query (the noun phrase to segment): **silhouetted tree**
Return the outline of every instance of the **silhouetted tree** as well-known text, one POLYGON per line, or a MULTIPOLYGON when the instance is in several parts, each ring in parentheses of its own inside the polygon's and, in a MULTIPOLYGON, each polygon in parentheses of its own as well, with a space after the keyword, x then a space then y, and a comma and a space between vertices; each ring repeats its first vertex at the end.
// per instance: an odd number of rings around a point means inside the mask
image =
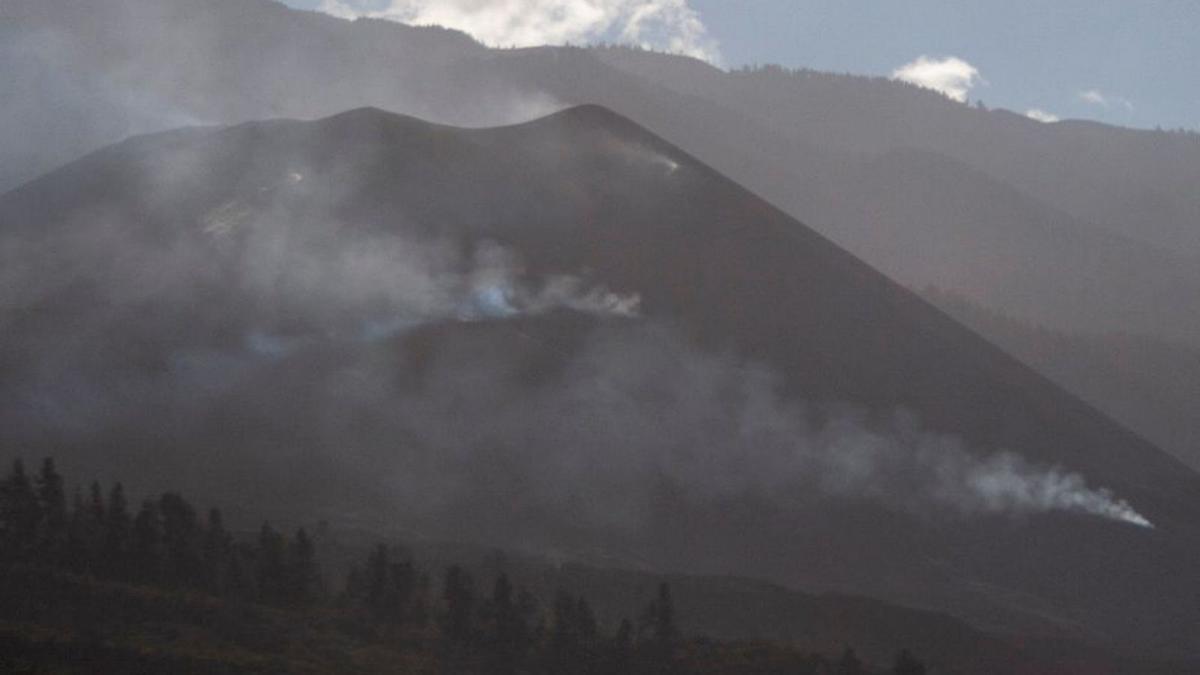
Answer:
POLYGON ((418 572, 413 595, 411 617, 414 624, 421 626, 425 625, 429 618, 430 606, 430 592, 431 584, 429 575, 424 572, 418 572))
POLYGON ((131 553, 132 563, 130 573, 131 578, 144 581, 156 582, 161 579, 162 556, 161 549, 162 532, 160 519, 157 507, 153 500, 145 500, 133 522, 131 553))
POLYGON ((105 505, 102 488, 99 482, 93 481, 90 487, 90 500, 88 504, 88 515, 91 521, 100 529, 105 521, 105 505))
POLYGON ((111 490, 106 509, 99 565, 98 567, 110 576, 117 578, 127 578, 130 573, 129 569, 131 526, 127 503, 121 483, 116 483, 111 490))
POLYGON ((286 590, 287 598, 290 602, 303 604, 313 601, 318 597, 320 582, 314 544, 304 528, 299 528, 296 533, 289 547, 286 565, 286 590))
POLYGON ((37 479, 37 495, 41 510, 40 546, 47 554, 56 555, 66 537, 67 515, 67 503, 62 476, 58 472, 53 458, 45 458, 37 479))
POLYGON ((390 560, 387 545, 379 544, 368 554, 364 583, 365 599, 368 606, 375 610, 377 615, 383 615, 386 611, 387 603, 385 597, 389 583, 390 560))
POLYGON ((264 523, 260 531, 258 543, 258 555, 256 575, 256 584, 260 599, 270 603, 278 603, 286 600, 286 583, 285 544, 283 536, 271 527, 269 523, 264 523))
POLYGON ((444 614, 443 619, 443 635, 451 644, 466 645, 472 642, 474 635, 474 616, 476 601, 473 583, 469 575, 459 566, 453 565, 447 568, 443 589, 444 614))
POLYGON ((664 582, 659 585, 656 599, 651 602, 643 613, 641 634, 650 633, 650 641, 648 645, 648 651, 656 672, 674 672, 674 652, 678 631, 675 624, 674 607, 669 585, 664 582))
POLYGON ((361 572, 355 583, 362 588, 348 591, 362 596, 366 604, 380 620, 396 622, 406 621, 414 618, 416 611, 416 599, 420 576, 411 559, 405 558, 394 562, 387 546, 379 543, 368 555, 365 572, 361 572))
POLYGON ((73 572, 80 573, 88 570, 92 567, 97 549, 95 545, 96 536, 99 531, 91 519, 84 501, 81 488, 77 486, 73 493, 72 504, 66 530, 66 536, 61 563, 73 572))
POLYGON ((926 675, 927 670, 925 665, 920 661, 907 649, 902 649, 898 655, 892 670, 893 675, 926 675))
POLYGON ((204 530, 202 550, 202 562, 204 582, 204 588, 212 593, 223 594, 226 590, 231 556, 233 555, 231 538, 224 528, 222 515, 219 509, 213 508, 209 512, 204 530))
POLYGON ((610 644, 608 657, 605 669, 605 674, 622 675, 631 672, 633 661, 633 624, 628 618, 622 620, 610 644))
POLYGON ((258 588, 255 570, 256 560, 256 552, 247 550, 247 545, 232 545, 230 549, 225 585, 228 592, 235 597, 247 600, 257 600, 261 595, 258 588))
POLYGON ((516 672, 527 648, 528 631, 519 607, 514 600, 513 594, 514 590, 507 576, 501 573, 496 579, 488 606, 489 623, 488 646, 492 656, 491 670, 501 675, 505 675, 516 672))
POLYGON ((9 477, 3 482, 2 503, 0 510, 0 528, 4 533, 4 554, 13 559, 22 559, 29 555, 36 541, 38 525, 41 518, 41 511, 37 496, 21 459, 15 459, 9 477))
POLYGON ((850 647, 846 647, 836 664, 834 671, 835 675, 865 675, 865 669, 863 663, 858 657, 854 649, 850 647))
POLYGON ((597 627, 595 618, 589 604, 582 598, 575 598, 563 591, 559 591, 554 599, 549 649, 550 670, 563 673, 584 672, 599 664, 599 657, 596 642, 597 627))
POLYGON ((177 493, 166 493, 159 499, 159 509, 162 521, 162 535, 166 581, 171 585, 185 587, 201 587, 203 579, 200 546, 199 527, 195 510, 177 493))

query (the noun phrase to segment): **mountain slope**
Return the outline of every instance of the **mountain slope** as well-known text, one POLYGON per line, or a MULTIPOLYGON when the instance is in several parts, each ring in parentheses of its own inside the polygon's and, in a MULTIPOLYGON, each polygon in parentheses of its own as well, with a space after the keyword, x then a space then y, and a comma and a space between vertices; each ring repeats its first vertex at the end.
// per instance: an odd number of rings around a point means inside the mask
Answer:
POLYGON ((1110 414, 1115 419, 1195 468, 1200 460, 1200 421, 1195 416, 1193 402, 1200 398, 1200 352, 1187 346, 1129 334, 1079 335, 1063 333, 1019 321, 972 304, 959 296, 934 291, 924 294, 938 306, 1026 363, 1110 414))
POLYGON ((283 120, 145 135, 98 152, 0 197, 3 350, 2 441, 16 447, 47 449, 89 472, 188 482, 188 489, 270 509, 318 511, 344 521, 399 522, 493 544, 572 552, 589 549, 654 568, 754 576, 795 586, 844 590, 950 611, 991 629, 1070 633, 1131 648, 1196 651, 1195 581, 1188 572, 1197 544, 1200 480, 1186 468, 1077 400, 817 234, 670 144, 605 108, 584 106, 519 126, 466 131, 364 108, 313 122, 283 120), (1068 501, 1038 501, 1064 488, 1068 501))
POLYGON ((1200 136, 1192 132, 1147 132, 1074 119, 1047 125, 1006 110, 962 105, 932 91, 885 79, 769 67, 726 73, 689 58, 617 48, 598 51, 606 62, 682 93, 710 100, 738 111, 783 134, 817 141, 832 149, 874 155, 908 149, 943 155, 983 171, 1060 211, 1165 249, 1198 252, 1200 244, 1194 225, 1200 206, 1193 186, 1200 177, 1200 136))

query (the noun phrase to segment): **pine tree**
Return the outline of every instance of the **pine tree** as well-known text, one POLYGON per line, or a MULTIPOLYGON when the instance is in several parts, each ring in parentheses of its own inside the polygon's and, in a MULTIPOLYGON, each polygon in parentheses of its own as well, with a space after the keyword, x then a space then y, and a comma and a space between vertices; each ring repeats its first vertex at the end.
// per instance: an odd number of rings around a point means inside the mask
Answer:
POLYGON ((220 595, 226 591, 227 580, 232 552, 231 538, 224 528, 222 515, 219 509, 214 508, 209 511, 206 525, 204 529, 202 552, 203 565, 204 588, 211 593, 220 595))
POLYGON ((88 515, 91 521, 98 526, 105 521, 105 505, 101 486, 99 482, 93 481, 90 488, 90 500, 88 506, 88 515))
POLYGON ((493 657, 492 671, 501 675, 507 675, 515 672, 526 648, 524 643, 526 630, 522 624, 522 619, 513 598, 513 588, 507 576, 501 573, 496 579, 489 604, 490 624, 490 633, 488 637, 488 645, 493 657))
POLYGON ((390 574, 391 581, 390 598, 390 604, 392 615, 396 621, 406 621, 411 618, 413 601, 417 588, 419 574, 411 559, 406 558, 391 565, 390 574))
POLYGON ((902 649, 898 655, 892 670, 893 675, 926 675, 927 671, 925 665, 921 662, 907 649, 902 649))
POLYGON ((585 643, 589 643, 596 638, 598 631, 597 622, 593 611, 589 603, 583 597, 579 597, 576 604, 575 617, 576 629, 580 640, 585 643))
POLYGON ((366 604, 381 618, 386 612, 387 603, 386 596, 389 583, 388 577, 390 568, 389 553, 386 545, 380 543, 369 553, 366 568, 364 586, 366 604))
POLYGON ((73 492, 72 505, 68 519, 67 532, 62 558, 62 563, 73 572, 82 573, 91 569, 98 551, 95 545, 97 530, 92 522, 83 498, 82 490, 77 486, 73 492))
POLYGON ((411 618, 413 623, 418 626, 424 626, 429 619, 430 609, 430 595, 431 583, 429 575, 424 572, 418 572, 412 600, 411 618))
POLYGON ((552 627, 550 637, 550 667, 553 671, 564 673, 575 672, 584 661, 585 648, 580 624, 579 605, 575 598, 561 590, 556 593, 552 611, 552 627))
POLYGON ((669 585, 664 582, 659 586, 654 625, 654 640, 661 645, 670 646, 677 637, 677 630, 675 624, 674 607, 669 585))
POLYGON ((162 537, 167 584, 179 587, 198 587, 202 585, 201 559, 199 529, 197 518, 194 508, 176 493, 166 493, 159 499, 159 509, 162 520, 162 537))
POLYGON ((41 509, 40 539, 39 543, 44 555, 56 558, 66 537, 67 517, 67 503, 62 476, 58 472, 53 458, 46 458, 43 462, 37 481, 37 496, 41 509))
POLYGON ((316 599, 319 594, 319 571, 316 561, 315 546, 304 528, 299 528, 296 533, 289 548, 287 564, 288 599, 292 602, 299 603, 308 603, 316 599))
POLYGON ((30 555, 36 542, 38 526, 41 519, 41 511, 37 496, 26 471, 22 460, 18 458, 13 463, 10 475, 3 484, 2 501, 0 505, 0 529, 4 537, 1 554, 11 559, 25 559, 30 555))
POLYGON ((145 500, 134 521, 132 531, 131 553, 132 563, 130 573, 131 580, 146 583, 157 583, 162 577, 162 529, 157 506, 153 500, 145 500))
POLYGON ((460 566, 453 565, 447 568, 443 590, 443 598, 445 609, 443 620, 443 634, 450 643, 462 646, 470 644, 474 637, 474 619, 476 599, 472 579, 460 566))
POLYGON ((640 631, 642 633, 650 632, 649 652, 656 670, 665 673, 674 671, 674 654, 675 642, 678 636, 678 631, 675 625, 674 607, 669 585, 664 582, 659 585, 657 598, 649 604, 643 614, 640 631))
POLYGON ((105 517, 99 567, 109 576, 120 579, 128 578, 130 574, 130 553, 131 523, 122 483, 116 483, 110 491, 105 517))
POLYGON ((286 583, 285 544, 283 536, 273 529, 269 523, 264 523, 260 531, 258 546, 258 556, 256 574, 256 585, 261 600, 270 603, 279 603, 286 599, 286 583))
POLYGON ((865 675, 865 669, 863 664, 857 655, 854 649, 846 647, 842 655, 839 659, 835 667, 835 675, 865 675))
POLYGON ((244 600, 251 601, 259 599, 261 595, 256 583, 254 568, 255 556, 247 552, 245 546, 231 545, 228 561, 227 573, 225 585, 228 593, 233 596, 244 600))
POLYGON ((623 675, 632 671, 633 653, 633 624, 628 618, 622 620, 610 644, 609 655, 606 665, 605 672, 614 675, 623 675))
POLYGON ((341 595, 341 599, 344 604, 350 605, 354 605, 367 598, 365 578, 361 568, 357 564, 353 564, 348 570, 343 590, 341 595))

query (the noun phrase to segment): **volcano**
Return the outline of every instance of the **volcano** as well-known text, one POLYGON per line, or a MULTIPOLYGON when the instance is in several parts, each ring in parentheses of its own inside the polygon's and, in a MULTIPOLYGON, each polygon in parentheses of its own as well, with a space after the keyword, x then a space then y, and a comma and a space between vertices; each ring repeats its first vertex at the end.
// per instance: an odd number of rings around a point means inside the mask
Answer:
POLYGON ((848 591, 952 613, 986 629, 1068 635, 1185 656, 1200 651, 1195 560, 1200 551, 1200 480, 1190 470, 1046 380, 847 252, 678 148, 606 108, 583 105, 517 126, 462 130, 365 107, 315 121, 278 120, 141 135, 78 160, 0 197, 1 428, 5 445, 54 454, 80 473, 188 481, 188 490, 280 512, 315 511, 345 521, 371 520, 483 543, 574 553, 586 550, 652 569, 757 577, 797 588, 848 591), (979 482, 977 467, 1002 466, 1004 476, 1037 475, 1034 491, 1056 490, 1064 482, 1136 515, 1121 519, 1061 501, 1011 509, 1042 498, 979 482), (921 472, 963 473, 977 495, 967 506, 921 472), (791 436, 805 436, 805 464, 775 463, 791 436), (855 479, 861 447, 895 447, 855 479))

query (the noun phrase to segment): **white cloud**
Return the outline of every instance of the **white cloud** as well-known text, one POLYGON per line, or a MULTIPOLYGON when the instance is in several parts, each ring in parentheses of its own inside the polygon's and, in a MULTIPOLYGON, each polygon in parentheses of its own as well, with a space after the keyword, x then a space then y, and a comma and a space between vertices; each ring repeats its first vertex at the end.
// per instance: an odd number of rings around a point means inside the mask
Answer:
POLYGON ((1034 120, 1045 123, 1051 123, 1059 121, 1060 119, 1057 115, 1037 108, 1026 110, 1026 116, 1034 120))
POLYGON ((1134 107, 1133 103, 1129 100, 1125 98, 1104 93, 1097 89, 1089 89, 1080 92, 1078 95, 1081 100, 1090 104, 1108 108, 1116 105, 1128 111, 1132 111, 1134 107))
POLYGON ((486 44, 494 46, 532 46, 549 44, 580 43, 606 39, 689 55, 712 62, 720 60, 717 45, 709 36, 705 25, 687 0, 381 0, 322 0, 318 10, 343 18, 370 17, 389 19, 416 25, 439 25, 464 31, 486 44))
POLYGON ((935 58, 923 55, 915 60, 896 69, 892 74, 892 78, 927 88, 935 90, 959 102, 966 102, 969 91, 983 80, 977 68, 964 60, 957 57, 935 58))

